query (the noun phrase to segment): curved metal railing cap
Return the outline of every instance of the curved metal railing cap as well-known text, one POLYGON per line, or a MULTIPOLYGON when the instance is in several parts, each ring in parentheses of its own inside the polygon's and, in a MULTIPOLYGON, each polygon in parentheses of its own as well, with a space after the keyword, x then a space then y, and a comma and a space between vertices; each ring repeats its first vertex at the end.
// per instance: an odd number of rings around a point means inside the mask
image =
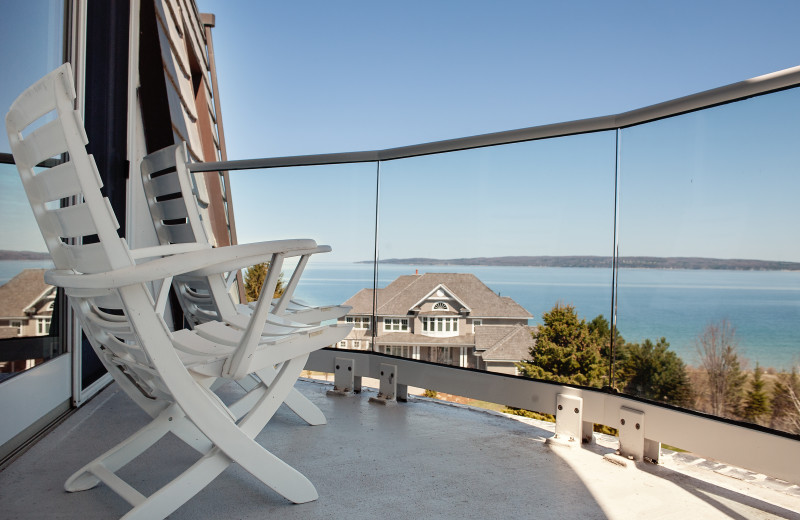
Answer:
POLYGON ((228 161, 190 164, 189 169, 194 172, 304 166, 317 165, 383 161, 505 144, 624 128, 744 99, 800 85, 800 65, 743 81, 618 114, 472 136, 378 150, 228 161))

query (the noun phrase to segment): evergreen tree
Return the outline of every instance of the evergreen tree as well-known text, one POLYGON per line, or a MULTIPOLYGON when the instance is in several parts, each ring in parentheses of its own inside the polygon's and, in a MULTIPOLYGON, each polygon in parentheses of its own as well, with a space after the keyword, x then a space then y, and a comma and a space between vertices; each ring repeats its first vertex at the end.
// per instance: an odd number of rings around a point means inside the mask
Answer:
POLYGON ((757 362, 752 380, 750 382, 750 390, 748 390, 744 403, 742 414, 743 419, 749 422, 759 423, 761 418, 770 412, 769 400, 766 391, 764 390, 765 382, 762 377, 763 371, 757 362))
POLYGON ((559 382, 599 387, 603 380, 603 367, 600 351, 603 340, 596 330, 592 330, 584 320, 578 318, 574 306, 557 304, 550 311, 543 314, 543 323, 533 335, 537 342, 530 352, 531 360, 519 363, 520 372, 525 376, 559 382))
POLYGON ((663 336, 655 345, 650 339, 646 339, 642 344, 627 344, 618 352, 618 368, 619 386, 627 393, 650 399, 677 405, 688 405, 691 399, 692 391, 685 364, 677 354, 669 349, 669 344, 663 336))
MULTIPOLYGON (((246 269, 244 278, 246 298, 248 302, 257 301, 269 268, 269 263, 260 263, 246 269)), ((279 277, 273 297, 276 298, 281 296, 285 290, 283 276, 282 272, 279 277)))

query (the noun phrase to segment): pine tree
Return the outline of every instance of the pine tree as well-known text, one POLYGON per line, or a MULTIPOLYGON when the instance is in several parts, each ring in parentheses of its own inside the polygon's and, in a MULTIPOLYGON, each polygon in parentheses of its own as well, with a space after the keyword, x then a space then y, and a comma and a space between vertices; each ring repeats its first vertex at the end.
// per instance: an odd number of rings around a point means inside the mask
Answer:
POLYGON ((762 377, 763 371, 757 362, 754 373, 753 378, 750 382, 750 390, 748 390, 744 403, 742 415, 743 419, 749 422, 760 423, 760 419, 770 412, 769 400, 766 391, 764 390, 765 382, 762 377))
MULTIPOLYGON (((260 263, 246 269, 244 278, 246 298, 248 302, 257 301, 269 268, 269 263, 260 263)), ((282 272, 279 277, 273 297, 276 298, 281 296, 285 290, 283 276, 282 272)))
POLYGON ((552 381, 598 387, 602 385, 604 371, 600 352, 602 344, 601 336, 582 319, 578 318, 574 306, 557 304, 550 311, 543 314, 543 323, 534 334, 537 344, 530 350, 531 361, 522 362, 517 365, 524 376, 552 381))
POLYGON ((669 344, 663 336, 655 345, 649 338, 641 344, 626 344, 618 355, 618 374, 620 385, 624 392, 641 397, 677 405, 688 405, 691 399, 692 390, 685 364, 677 354, 669 349, 669 344))

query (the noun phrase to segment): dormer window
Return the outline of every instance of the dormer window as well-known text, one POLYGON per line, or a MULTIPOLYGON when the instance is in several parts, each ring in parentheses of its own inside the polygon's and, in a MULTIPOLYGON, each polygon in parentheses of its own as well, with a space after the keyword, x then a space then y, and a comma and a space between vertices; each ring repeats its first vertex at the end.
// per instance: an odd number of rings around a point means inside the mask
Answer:
POLYGON ((442 302, 438 302, 433 306, 433 310, 444 310, 444 311, 448 310, 448 307, 446 303, 442 302))

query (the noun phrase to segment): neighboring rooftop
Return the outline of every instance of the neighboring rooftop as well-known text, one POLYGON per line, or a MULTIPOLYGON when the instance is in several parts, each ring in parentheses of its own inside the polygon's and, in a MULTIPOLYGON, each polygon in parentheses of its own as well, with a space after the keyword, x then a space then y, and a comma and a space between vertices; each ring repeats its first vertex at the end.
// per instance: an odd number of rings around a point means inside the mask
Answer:
MULTIPOLYGON (((510 298, 497 295, 474 275, 469 273, 426 273, 400 276, 386 287, 377 290, 377 307, 374 313, 379 316, 405 316, 421 301, 441 286, 443 290, 458 298, 469 310, 469 315, 474 318, 493 317, 533 318, 531 314, 510 298)), ((353 307, 351 314, 372 314, 373 289, 362 289, 344 303, 353 307)))
POLYGON ((533 335, 538 328, 525 325, 512 325, 508 326, 479 326, 475 328, 475 348, 484 360, 505 361, 517 362, 521 360, 530 359, 530 353, 536 342, 533 335))
MULTIPOLYGON (((283 406, 258 438, 265 447, 306 475, 318 487, 319 501, 294 506, 234 465, 170 517, 174 519, 271 518, 312 520, 319 518, 379 519, 432 518, 484 519, 489 518, 598 519, 779 518, 800 519, 800 487, 685 454, 666 452, 661 465, 639 464, 622 467, 603 458, 614 450, 614 438, 602 436, 589 449, 545 446, 544 439, 553 435, 552 424, 418 398, 391 407, 368 403, 373 391, 351 398, 326 396, 327 384, 300 381, 297 387, 323 410, 329 422, 324 426, 310 427, 283 406)), ((121 517, 130 507, 104 485, 79 493, 65 493, 63 483, 71 473, 148 421, 148 417, 113 384, 68 418, 0 474, 0 499, 5 519, 49 518, 90 520, 121 517)), ((197 457, 195 453, 173 438, 165 438, 122 473, 147 494, 197 457)), ((229 384, 223 391, 228 398, 239 395, 239 388, 229 384)))

